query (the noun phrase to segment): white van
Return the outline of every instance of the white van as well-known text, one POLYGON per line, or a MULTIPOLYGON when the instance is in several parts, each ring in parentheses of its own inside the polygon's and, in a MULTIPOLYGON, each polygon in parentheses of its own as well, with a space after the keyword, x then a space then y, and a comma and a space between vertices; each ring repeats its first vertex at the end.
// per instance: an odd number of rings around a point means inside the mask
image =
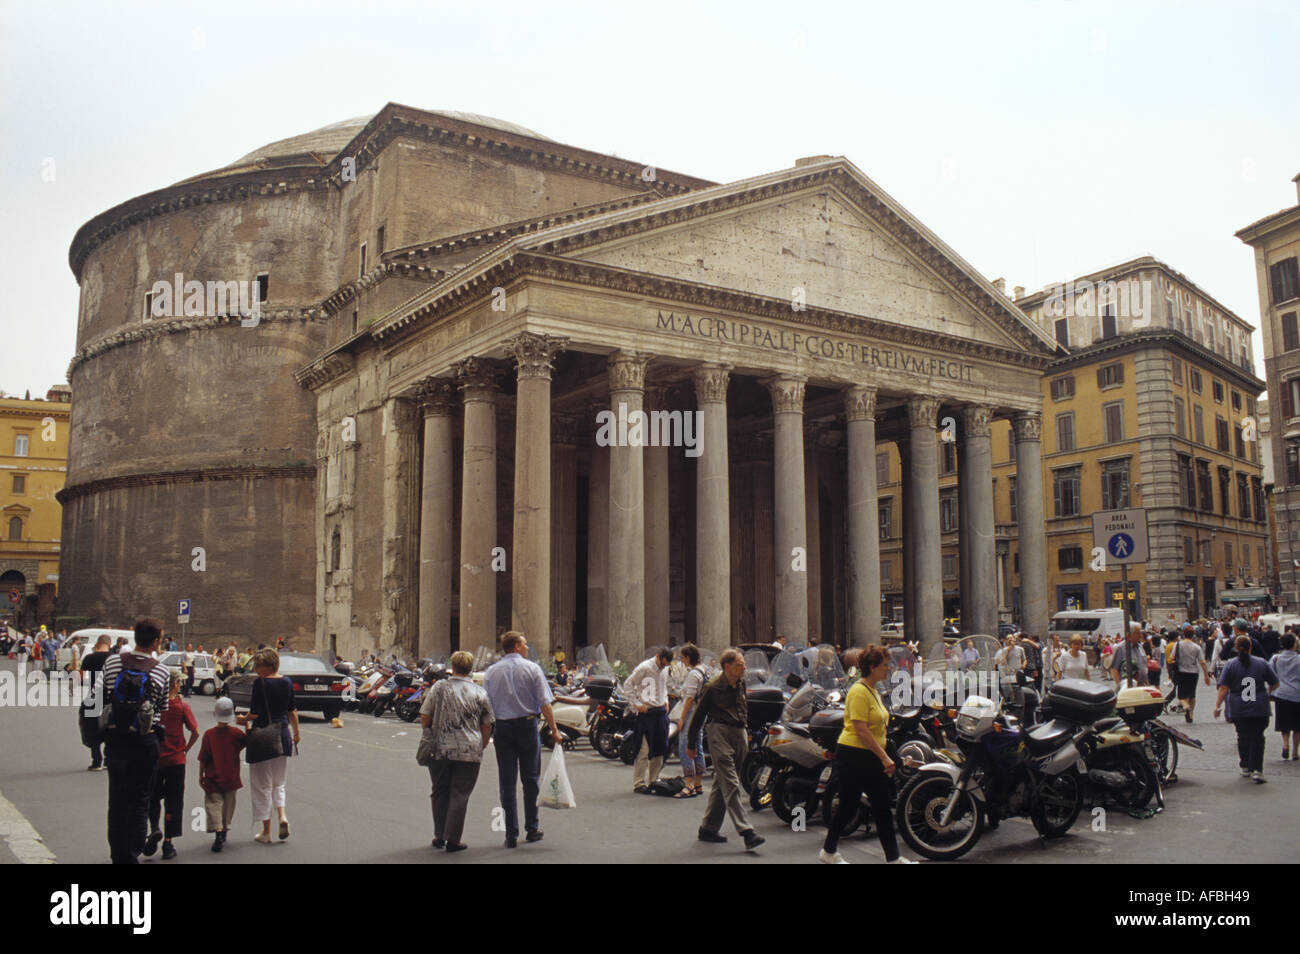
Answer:
POLYGON ((1092 610, 1075 610, 1058 612, 1053 616, 1049 625, 1049 635, 1060 635, 1063 644, 1067 644, 1070 637, 1076 634, 1081 635, 1089 651, 1089 660, 1091 664, 1096 665, 1096 652, 1103 637, 1120 638, 1123 634, 1123 611, 1120 607, 1092 610))
POLYGON ((1292 614, 1278 613, 1273 613, 1269 614, 1262 614, 1258 619, 1259 625, 1263 628, 1270 625, 1276 631, 1280 633, 1284 632, 1286 626, 1300 626, 1300 616, 1292 614))

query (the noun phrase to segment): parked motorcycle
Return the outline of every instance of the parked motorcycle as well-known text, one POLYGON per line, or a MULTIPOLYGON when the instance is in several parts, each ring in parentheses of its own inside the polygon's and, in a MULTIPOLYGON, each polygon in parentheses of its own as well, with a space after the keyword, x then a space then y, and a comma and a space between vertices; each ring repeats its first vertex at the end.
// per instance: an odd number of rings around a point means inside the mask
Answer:
MULTIPOLYGON (((1153 798, 1160 798, 1159 764, 1149 744, 1149 732, 1143 727, 1148 718, 1159 713, 1164 703, 1158 689, 1142 686, 1121 689, 1115 699, 1121 719, 1113 727, 1090 736, 1079 745, 1086 761, 1085 794, 1095 805, 1108 801, 1133 812, 1144 809, 1153 798)), ((1077 697, 1077 691, 1070 683, 1079 682, 1093 692, 1094 683, 1071 680, 1056 683, 1049 691, 1040 706, 1044 720, 1053 718, 1066 700, 1068 709, 1077 697)))
POLYGON ((1063 680, 1052 686, 1054 719, 1025 729, 1015 717, 1002 712, 1002 702, 979 696, 968 697, 959 710, 957 725, 960 765, 938 762, 925 765, 899 794, 897 810, 898 829, 905 842, 920 855, 937 860, 954 860, 974 848, 982 834, 1010 815, 1028 817, 1043 837, 1057 837, 1068 832, 1082 809, 1085 784, 1083 753, 1095 736, 1114 728, 1123 720, 1105 717, 1115 706, 1115 692, 1105 685, 1078 680, 1063 680))

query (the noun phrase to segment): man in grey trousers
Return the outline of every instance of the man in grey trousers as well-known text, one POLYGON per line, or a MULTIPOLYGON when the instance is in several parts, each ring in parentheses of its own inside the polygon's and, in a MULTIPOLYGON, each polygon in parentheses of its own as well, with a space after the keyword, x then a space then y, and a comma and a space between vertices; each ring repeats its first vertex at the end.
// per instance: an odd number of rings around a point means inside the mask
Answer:
POLYGON ((725 813, 729 813, 738 832, 743 837, 746 850, 753 851, 765 841, 752 827, 745 808, 739 776, 739 768, 747 752, 747 700, 744 680, 745 664, 741 652, 733 648, 723 652, 720 658, 722 672, 705 685, 694 708, 688 731, 687 757, 693 759, 698 752, 700 733, 707 721, 707 738, 714 769, 714 781, 698 836, 699 840, 712 843, 723 843, 727 838, 719 833, 725 813))
POLYGON ((467 848, 461 841, 469 799, 478 777, 483 751, 491 735, 495 718, 486 692, 470 679, 475 657, 461 650, 450 657, 453 676, 434 685, 427 694, 421 707, 421 724, 433 746, 433 760, 429 765, 435 836, 432 842, 433 848, 456 852, 467 848))

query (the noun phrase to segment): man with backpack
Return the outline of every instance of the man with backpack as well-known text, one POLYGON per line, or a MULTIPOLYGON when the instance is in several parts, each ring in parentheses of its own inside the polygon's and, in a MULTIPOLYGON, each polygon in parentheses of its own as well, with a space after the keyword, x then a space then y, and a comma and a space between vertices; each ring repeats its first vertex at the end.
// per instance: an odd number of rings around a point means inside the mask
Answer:
POLYGON ((108 838, 112 862, 116 864, 136 864, 145 846, 148 823, 149 798, 158 761, 163 731, 161 717, 168 704, 170 673, 151 654, 162 638, 163 623, 155 618, 141 618, 134 624, 135 647, 109 656, 104 663, 102 680, 103 706, 100 722, 109 778, 108 838))

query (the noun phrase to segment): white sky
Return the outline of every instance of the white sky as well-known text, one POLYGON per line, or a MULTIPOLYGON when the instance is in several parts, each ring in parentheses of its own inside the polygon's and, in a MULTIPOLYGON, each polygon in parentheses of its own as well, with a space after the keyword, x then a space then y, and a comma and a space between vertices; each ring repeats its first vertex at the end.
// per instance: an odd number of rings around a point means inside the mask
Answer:
POLYGON ((846 155, 984 274, 1033 289, 1148 253, 1182 271, 1252 325, 1260 322, 1252 252, 1232 232, 1297 200, 1293 178, 1300 166, 1300 3, 1031 2, 565 3, 428 4, 412 2, 31 3, 0 0, 0 214, 0 276, 7 291, 0 322, 0 389, 39 396, 63 377, 74 350, 78 291, 66 257, 74 231, 91 217, 125 200, 225 164, 267 142, 380 109, 386 102, 499 116, 566 143, 723 182, 789 167, 798 156, 846 155), (55 180, 41 180, 45 159, 54 158, 55 180))

